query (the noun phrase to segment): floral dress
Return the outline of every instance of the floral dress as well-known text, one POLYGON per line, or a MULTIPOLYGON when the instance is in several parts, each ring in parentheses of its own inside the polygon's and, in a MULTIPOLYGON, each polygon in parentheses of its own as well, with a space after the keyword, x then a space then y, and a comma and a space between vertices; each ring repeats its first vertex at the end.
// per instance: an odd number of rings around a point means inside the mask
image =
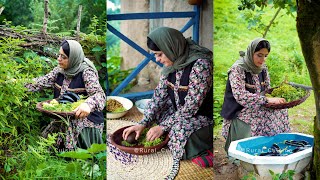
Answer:
MULTIPOLYGON (((251 93, 245 89, 245 74, 244 70, 238 67, 231 67, 229 75, 230 84, 232 89, 233 95, 237 102, 244 107, 238 115, 238 119, 250 125, 251 129, 251 136, 272 136, 281 133, 290 132, 290 126, 288 118, 288 109, 273 109, 265 107, 266 99, 264 95, 260 93, 261 87, 259 82, 259 78, 258 74, 251 74, 254 85, 256 89, 256 93, 251 93)), ((222 134, 227 140, 229 128, 232 120, 224 119, 223 127, 222 134)), ((265 85, 266 89, 270 89, 270 79, 269 75, 266 70, 266 74, 265 85)))
POLYGON ((201 105, 212 85, 212 61, 202 59, 198 59, 193 66, 189 76, 188 92, 185 98, 185 103, 182 107, 180 104, 178 92, 180 82, 183 70, 176 71, 176 81, 174 85, 174 90, 175 102, 177 105, 177 110, 175 111, 168 93, 168 76, 162 75, 159 83, 154 92, 153 97, 147 106, 144 119, 138 124, 146 125, 148 126, 155 122, 163 128, 163 131, 169 132, 170 139, 168 143, 169 148, 174 158, 181 159, 185 151, 184 147, 191 134, 203 127, 213 124, 213 120, 205 116, 195 115, 201 105))
MULTIPOLYGON (((96 73, 93 69, 89 68, 83 71, 83 78, 86 90, 88 94, 88 97, 85 102, 88 104, 91 109, 91 113, 96 110, 99 111, 103 110, 105 106, 106 98, 105 94, 99 83, 98 77, 96 73)), ((104 123, 96 124, 85 118, 82 119, 71 119, 69 124, 66 130, 65 141, 65 148, 70 150, 75 149, 79 135, 84 128, 95 128, 99 130, 102 136, 103 129, 104 127, 104 123)), ((44 76, 37 78, 33 79, 35 83, 27 84, 26 86, 29 90, 34 92, 39 91, 44 88, 54 88, 55 81, 59 72, 59 68, 57 67, 50 72, 44 76)), ((62 85, 60 95, 67 91, 70 83, 72 79, 68 78, 65 78, 62 85)), ((59 136, 57 143, 58 144, 62 141, 62 137, 59 136)), ((64 130, 66 128, 61 127, 61 130, 64 130)))

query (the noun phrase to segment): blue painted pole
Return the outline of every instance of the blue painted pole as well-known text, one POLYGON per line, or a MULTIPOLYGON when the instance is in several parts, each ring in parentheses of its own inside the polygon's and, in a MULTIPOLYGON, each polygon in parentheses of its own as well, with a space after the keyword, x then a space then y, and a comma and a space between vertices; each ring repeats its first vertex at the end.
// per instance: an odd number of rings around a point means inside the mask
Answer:
POLYGON ((185 18, 197 16, 195 11, 187 11, 185 12, 159 12, 141 13, 135 13, 117 14, 107 15, 107 19, 108 21, 119 20, 130 20, 147 19, 151 19, 170 18, 185 18))
POLYGON ((117 86, 115 90, 110 94, 112 95, 117 95, 132 81, 145 66, 149 63, 150 59, 150 58, 154 58, 154 56, 152 57, 148 56, 150 57, 147 57, 132 71, 130 75, 126 76, 128 77, 124 79, 122 83, 117 86))
POLYGON ((196 11, 195 22, 193 28, 193 40, 197 43, 199 43, 199 33, 200 17, 200 5, 195 5, 194 7, 195 13, 196 11))
POLYGON ((194 25, 195 21, 195 18, 191 18, 187 23, 187 24, 179 31, 183 33, 193 25, 194 25))

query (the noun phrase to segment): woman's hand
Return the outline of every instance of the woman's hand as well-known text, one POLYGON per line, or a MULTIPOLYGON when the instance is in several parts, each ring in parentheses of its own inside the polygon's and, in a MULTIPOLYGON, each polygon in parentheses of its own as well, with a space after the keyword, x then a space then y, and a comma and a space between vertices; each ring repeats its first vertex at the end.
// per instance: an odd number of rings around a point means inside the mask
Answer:
POLYGON ((267 101, 268 103, 266 104, 279 104, 284 103, 287 101, 283 98, 276 98, 278 97, 273 98, 267 97, 267 101))
POLYGON ((75 110, 74 109, 75 113, 76 118, 81 119, 86 117, 90 114, 91 110, 91 109, 87 103, 84 103, 80 104, 75 110))
POLYGON ((162 128, 158 125, 156 126, 155 126, 151 128, 150 129, 147 133, 146 138, 147 141, 152 141, 156 139, 157 138, 161 137, 161 134, 162 136, 164 132, 163 132, 162 128))
POLYGON ((145 128, 145 126, 143 125, 136 125, 129 127, 124 130, 122 136, 125 141, 129 135, 133 132, 136 132, 136 135, 135 140, 139 140, 138 139, 142 132, 145 128))

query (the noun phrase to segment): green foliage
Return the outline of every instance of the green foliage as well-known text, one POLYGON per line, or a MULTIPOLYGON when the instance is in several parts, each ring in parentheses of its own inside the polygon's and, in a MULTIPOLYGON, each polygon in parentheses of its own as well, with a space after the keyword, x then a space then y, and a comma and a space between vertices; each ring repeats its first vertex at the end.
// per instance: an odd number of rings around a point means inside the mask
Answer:
POLYGON ((60 154, 58 156, 71 158, 84 160, 91 159, 91 163, 86 162, 86 163, 82 168, 84 171, 84 175, 91 177, 91 179, 95 179, 99 177, 104 179, 105 175, 105 171, 106 149, 106 145, 104 144, 92 144, 91 147, 86 150, 82 149, 79 149, 75 151, 64 152, 60 154), (95 158, 98 162, 98 164, 95 163, 95 158))
POLYGON ((272 170, 269 170, 269 171, 272 176, 272 180, 293 180, 293 175, 294 177, 295 171, 293 170, 289 170, 283 173, 279 173, 275 174, 272 170))
POLYGON ((0 80, 1 87, 0 96, 0 102, 1 100, 0 109, 0 134, 5 133, 9 133, 12 135, 16 135, 22 132, 31 132, 31 126, 36 127, 32 124, 37 123, 40 113, 31 111, 35 109, 35 104, 38 96, 32 94, 26 93, 26 89, 24 87, 24 83, 28 81, 27 79, 32 78, 32 74, 39 72, 33 68, 32 73, 28 74, 29 71, 20 63, 18 62, 19 58, 15 55, 22 49, 17 46, 21 41, 16 39, 8 38, 3 38, 0 42, 0 80))
POLYGON ((296 1, 288 0, 275 0, 271 1, 265 0, 241 0, 241 4, 237 6, 239 10, 244 12, 242 16, 247 22, 248 24, 248 30, 253 29, 263 35, 266 35, 269 30, 270 26, 276 27, 277 23, 275 20, 278 16, 280 10, 285 9, 287 14, 288 15, 292 15, 290 16, 294 17, 294 12, 296 12, 296 1), (266 19, 264 15, 265 11, 264 11, 266 7, 275 8, 273 9, 278 9, 278 13, 277 11, 272 18, 268 19, 266 19), (260 10, 256 10, 256 6, 258 6, 260 10))
POLYGON ((16 172, 15 174, 11 174, 7 173, 5 178, 10 179, 46 179, 50 178, 67 179, 79 179, 79 180, 91 178, 92 179, 105 179, 106 174, 105 172, 106 164, 105 166, 106 155, 105 151, 107 146, 104 144, 93 144, 89 149, 85 150, 80 149, 76 151, 63 152, 57 156, 55 156, 58 152, 54 151, 55 149, 54 145, 56 141, 57 134, 51 135, 46 139, 41 137, 34 146, 29 145, 27 150, 18 153, 11 157, 6 160, 6 170, 10 172, 14 169, 16 172), (70 161, 60 157, 74 158, 74 160, 70 161), (89 161, 87 160, 92 159, 89 161))
MULTIPOLYGON (((114 90, 132 71, 133 69, 134 68, 126 70, 121 70, 120 66, 122 58, 120 57, 114 57, 116 56, 108 58, 107 63, 108 75, 108 79, 110 87, 109 86, 110 91, 114 90)), ((127 86, 124 90, 125 91, 129 89, 133 86, 132 82, 131 85, 127 86)))
POLYGON ((33 21, 34 16, 33 15, 30 9, 31 8, 30 3, 32 0, 17 1, 7 0, 1 0, 0 2, 5 8, 0 17, 0 24, 5 19, 11 20, 13 25, 22 25, 27 26, 29 22, 33 21))
MULTIPOLYGON (((106 23, 106 1, 102 0, 89 1, 85 0, 49 0, 49 8, 48 31, 52 33, 64 32, 64 34, 69 36, 73 34, 76 28, 78 11, 79 5, 82 5, 81 24, 80 28, 81 32, 90 33, 89 25, 91 24, 91 18, 96 16, 98 22, 99 22, 97 26, 103 30, 98 32, 99 35, 103 35, 106 30, 105 21, 106 23)), ((27 26, 33 29, 42 29, 44 13, 44 0, 26 0, 27 7, 31 14, 32 19, 25 21, 23 25, 27 26)), ((20 11, 12 10, 17 13, 17 17, 24 17, 27 11, 25 10, 20 11)), ((5 16, 5 18, 12 20, 11 16, 5 16)), ((18 25, 15 22, 14 25, 18 25)), ((14 0, 10 2, 15 2, 14 0)))
MULTIPOLYGON (((272 180, 293 180, 293 175, 294 177, 295 171, 293 170, 289 170, 283 173, 279 173, 275 174, 272 170, 269 170, 270 175, 272 176, 272 180)), ((251 172, 249 173, 242 178, 240 179, 243 180, 255 180, 257 179, 257 175, 259 177, 257 174, 253 172, 251 172)))
POLYGON ((272 4, 275 9, 279 8, 288 10, 287 11, 287 14, 291 14, 296 11, 296 1, 288 0, 250 0, 241 0, 241 4, 237 6, 239 11, 247 9, 253 11, 256 9, 256 5, 257 6, 262 10, 272 4))
POLYGON ((249 173, 242 178, 240 179, 243 180, 254 180, 258 179, 255 177, 255 173, 253 172, 251 172, 249 173))

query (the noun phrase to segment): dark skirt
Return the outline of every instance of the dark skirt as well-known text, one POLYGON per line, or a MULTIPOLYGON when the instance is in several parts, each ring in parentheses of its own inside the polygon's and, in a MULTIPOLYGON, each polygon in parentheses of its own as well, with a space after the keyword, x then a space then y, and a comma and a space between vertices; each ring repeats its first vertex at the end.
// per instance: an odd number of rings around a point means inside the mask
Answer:
POLYGON ((225 150, 228 154, 228 150, 231 142, 234 141, 246 138, 251 137, 251 129, 250 125, 236 118, 234 119, 233 119, 230 125, 230 126, 227 139, 226 140, 225 146, 225 150))
POLYGON ((210 126, 206 126, 192 133, 187 142, 185 146, 185 152, 183 155, 182 159, 187 160, 185 159, 190 159, 206 154, 208 149, 209 150, 212 151, 213 149, 213 125, 208 125, 210 126))

